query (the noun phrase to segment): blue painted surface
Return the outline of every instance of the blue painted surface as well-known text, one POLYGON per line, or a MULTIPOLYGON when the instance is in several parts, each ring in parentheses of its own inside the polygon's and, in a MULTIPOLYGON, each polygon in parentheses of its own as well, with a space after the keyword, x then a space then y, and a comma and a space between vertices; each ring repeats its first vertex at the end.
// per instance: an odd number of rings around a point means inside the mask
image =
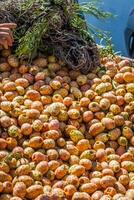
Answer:
MULTIPOLYGON (((112 40, 115 46, 115 50, 117 51, 121 51, 122 55, 123 55, 127 56, 127 52, 124 37, 124 31, 127 25, 127 23, 130 12, 134 6, 134 0, 102 0, 103 2, 104 3, 100 6, 105 10, 108 11, 117 16, 116 17, 116 18, 105 21, 101 21, 94 18, 90 16, 86 16, 86 20, 98 28, 103 29, 101 30, 109 31, 111 32, 112 40)), ((79 2, 82 2, 84 1, 83 0, 79 0, 79 2)), ((88 2, 88 0, 86 0, 85 2, 88 2)))

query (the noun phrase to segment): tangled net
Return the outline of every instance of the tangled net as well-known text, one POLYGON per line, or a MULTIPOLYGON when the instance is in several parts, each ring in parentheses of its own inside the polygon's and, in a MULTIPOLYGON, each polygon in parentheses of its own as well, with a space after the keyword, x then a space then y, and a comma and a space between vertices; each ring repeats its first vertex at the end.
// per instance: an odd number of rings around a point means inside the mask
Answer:
MULTIPOLYGON (((64 9, 61 5, 57 5, 49 3, 48 10, 44 10, 37 16, 34 15, 34 12, 39 9, 40 4, 36 2, 27 10, 20 15, 22 0, 15 0, 12 2, 6 3, 5 9, 0 9, 0 23, 7 22, 15 22, 18 26, 16 31, 18 35, 18 37, 15 42, 20 50, 19 51, 20 53, 22 49, 22 57, 24 53, 23 50, 25 45, 21 45, 24 47, 19 48, 19 44, 21 47, 20 40, 23 36, 27 36, 27 32, 29 29, 32 34, 32 28, 39 20, 44 18, 48 23, 48 29, 43 35, 41 39, 39 40, 41 44, 35 45, 34 44, 34 48, 29 48, 33 42, 30 43, 31 38, 23 38, 22 43, 25 44, 29 44, 28 50, 34 50, 42 45, 42 50, 51 48, 56 56, 61 60, 63 60, 68 66, 74 70, 80 70, 85 74, 94 69, 100 65, 99 54, 97 46, 91 37, 88 34, 88 38, 86 35, 86 39, 82 35, 77 27, 70 26, 70 21, 69 21, 71 17, 66 14, 64 9), (23 33, 20 31, 24 30, 23 33)), ((74 16, 79 18, 77 20, 83 20, 84 25, 82 28, 86 30, 85 26, 85 22, 78 13, 74 16)), ((30 37, 34 36, 34 32, 30 37)), ((68 7, 72 9, 74 7, 68 7)), ((39 52, 39 49, 36 50, 39 52)), ((37 40, 37 35, 36 38, 37 40)), ((71 15, 71 11, 70 14, 71 15)))

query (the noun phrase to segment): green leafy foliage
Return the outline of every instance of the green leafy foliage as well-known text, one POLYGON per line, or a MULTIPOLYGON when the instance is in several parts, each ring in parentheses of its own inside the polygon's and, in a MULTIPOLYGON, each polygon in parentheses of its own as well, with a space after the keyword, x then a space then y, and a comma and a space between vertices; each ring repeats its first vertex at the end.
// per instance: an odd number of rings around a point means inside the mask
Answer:
MULTIPOLYGON (((31 60, 41 48, 47 51, 47 49, 53 48, 57 52, 58 50, 61 57, 61 55, 65 58, 66 54, 70 52, 68 59, 75 59, 80 57, 80 63, 83 54, 82 52, 84 48, 88 52, 84 52, 85 56, 89 54, 89 50, 85 48, 87 48, 87 44, 92 46, 93 44, 94 48, 90 47, 90 56, 92 57, 91 62, 94 62, 93 54, 96 54, 96 60, 98 56, 96 47, 94 41, 93 43, 94 36, 98 34, 96 30, 92 26, 88 26, 85 20, 82 16, 82 13, 88 14, 102 20, 112 16, 110 13, 104 11, 98 7, 98 2, 93 0, 87 3, 78 4, 73 0, 7 0, 0 8, 5 11, 0 12, 0 21, 2 22, 3 19, 7 22, 11 21, 16 22, 18 26, 14 33, 15 41, 15 47, 17 56, 22 57, 27 57, 31 60), (75 54, 79 54, 74 58, 73 46, 77 39, 76 47, 79 42, 79 52, 76 53, 77 49, 75 46, 75 54), (70 48, 67 44, 73 45, 70 48), (2 16, 8 16, 5 18, 2 16), (91 50, 95 48, 96 50, 91 50), (66 51, 62 53, 61 51, 66 51), (57 43, 54 42, 57 41, 57 43)), ((75 60, 72 64, 78 64, 75 60)), ((81 66, 79 62, 79 67, 81 66)), ((87 63, 87 61, 84 62, 87 63)))
POLYGON ((42 19, 36 23, 32 26, 32 29, 28 30, 24 36, 19 40, 20 45, 18 47, 16 52, 17 56, 22 57, 26 55, 28 56, 28 58, 32 59, 33 56, 36 55, 37 51, 38 47, 39 48, 43 34, 45 34, 45 31, 47 31, 47 23, 45 19, 42 19))
POLYGON ((113 15, 111 13, 107 12, 106 12, 103 10, 99 8, 99 2, 101 1, 91 1, 87 3, 77 4, 74 5, 76 11, 78 12, 82 12, 86 14, 91 15, 97 18, 98 19, 105 19, 113 17, 113 15))

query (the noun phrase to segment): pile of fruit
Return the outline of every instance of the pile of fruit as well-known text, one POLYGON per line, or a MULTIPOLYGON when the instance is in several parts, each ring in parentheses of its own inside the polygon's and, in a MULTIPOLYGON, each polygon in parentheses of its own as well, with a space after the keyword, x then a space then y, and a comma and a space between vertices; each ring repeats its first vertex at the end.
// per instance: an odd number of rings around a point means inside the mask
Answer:
POLYGON ((87 75, 83 75, 78 71, 69 70, 64 64, 53 56, 36 58, 31 65, 27 61, 19 60, 8 50, 2 50, 0 58, 0 158, 0 200, 134 200, 134 100, 134 70, 130 65, 129 60, 122 60, 118 57, 111 58, 103 58, 101 61, 103 67, 97 69, 87 75))

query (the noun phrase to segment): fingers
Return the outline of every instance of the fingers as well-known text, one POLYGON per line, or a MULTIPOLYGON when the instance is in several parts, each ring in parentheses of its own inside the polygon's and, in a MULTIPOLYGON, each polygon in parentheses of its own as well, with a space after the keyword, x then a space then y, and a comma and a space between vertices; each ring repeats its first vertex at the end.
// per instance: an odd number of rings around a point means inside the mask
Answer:
POLYGON ((4 46, 5 49, 8 49, 8 46, 12 46, 12 45, 14 41, 12 33, 10 29, 12 29, 16 28, 16 24, 14 23, 2 23, 4 24, 0 24, 0 44, 4 46))
POLYGON ((7 50, 8 46, 12 46, 13 41, 12 40, 9 34, 10 33, 4 32, 0 32, 0 44, 2 44, 7 50))
POLYGON ((3 45, 4 49, 8 49, 9 46, 7 41, 6 39, 3 45))
POLYGON ((8 33, 11 38, 12 42, 14 42, 13 35, 12 36, 12 32, 9 28, 5 28, 1 27, 3 28, 0 27, 0 32, 3 32, 8 33))
POLYGON ((0 39, 0 45, 1 45, 5 48, 3 49, 8 49, 8 47, 7 40, 5 39, 0 39))
POLYGON ((12 47, 13 40, 12 42, 12 38, 11 38, 9 33, 5 32, 0 32, 1 37, 4 39, 6 39, 10 47, 11 45, 12 47))
POLYGON ((7 28, 12 29, 16 28, 17 25, 14 23, 2 23, 4 24, 0 24, 0 29, 2 27, 3 28, 7 28))

